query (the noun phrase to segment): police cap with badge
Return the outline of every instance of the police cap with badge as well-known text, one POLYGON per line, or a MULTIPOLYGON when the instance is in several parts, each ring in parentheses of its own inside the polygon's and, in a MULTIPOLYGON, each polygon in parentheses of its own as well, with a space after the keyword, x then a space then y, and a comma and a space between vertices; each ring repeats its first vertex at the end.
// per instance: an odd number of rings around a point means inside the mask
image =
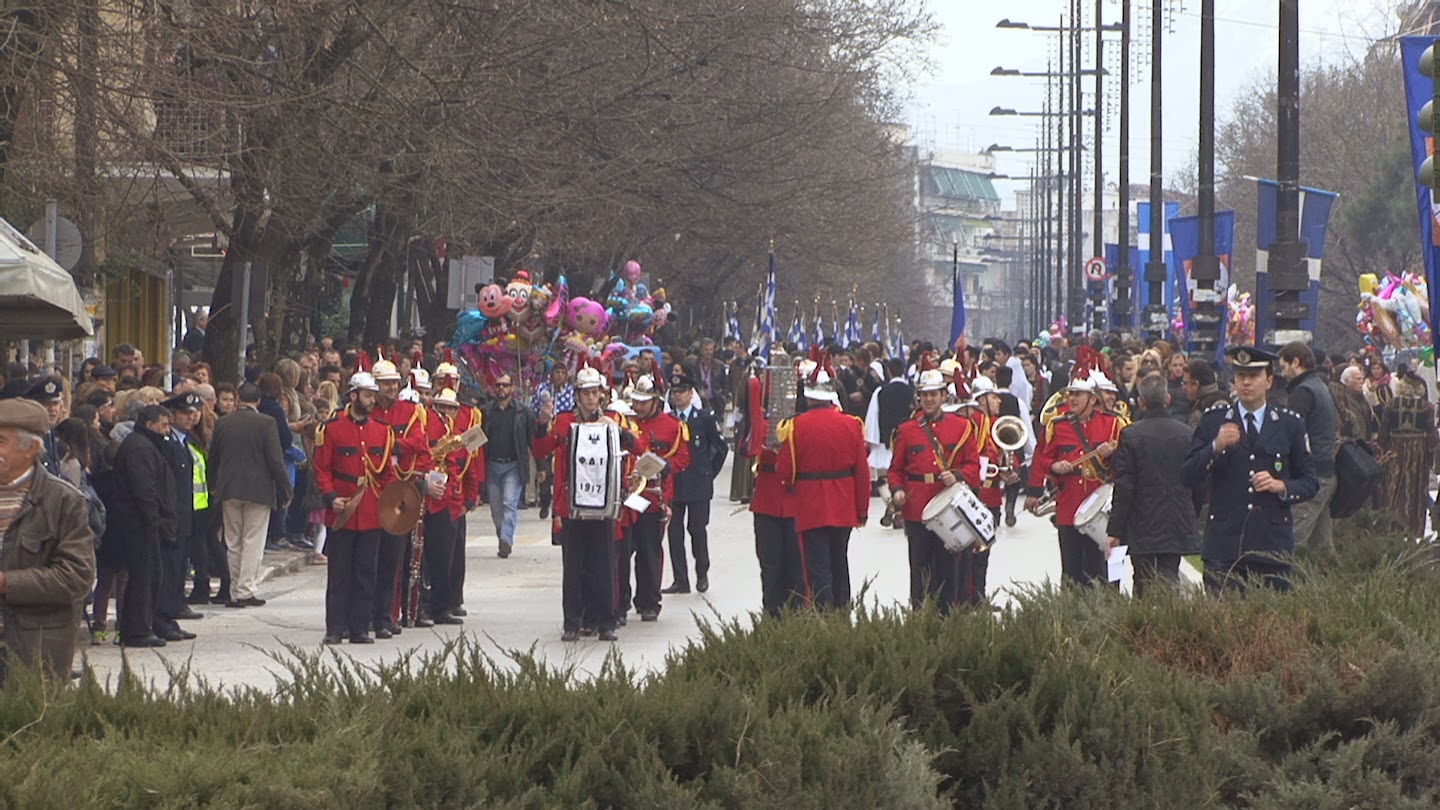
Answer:
POLYGON ((1225 352, 1228 364, 1235 370, 1258 370, 1273 369, 1273 364, 1279 359, 1277 355, 1253 346, 1244 345, 1227 348, 1225 352))
POLYGON ((693 390, 697 388, 696 382, 689 376, 682 374, 674 374, 670 380, 670 387, 672 391, 679 390, 693 390))
POLYGON ((34 383, 24 394, 25 398, 44 404, 63 400, 64 394, 64 387, 62 381, 57 377, 50 376, 42 378, 34 383))
POLYGON ((159 403, 170 411, 187 412, 200 410, 202 406, 202 399, 196 392, 186 392, 172 397, 159 403))

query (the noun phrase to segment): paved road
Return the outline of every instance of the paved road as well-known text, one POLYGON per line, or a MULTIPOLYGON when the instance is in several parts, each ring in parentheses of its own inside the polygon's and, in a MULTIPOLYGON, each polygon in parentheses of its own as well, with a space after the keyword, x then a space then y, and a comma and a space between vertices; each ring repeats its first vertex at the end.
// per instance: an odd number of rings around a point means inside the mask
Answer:
MULTIPOLYGON (((712 509, 710 592, 666 597, 658 623, 631 622, 614 645, 589 638, 573 644, 560 643, 560 550, 549 543, 548 521, 540 521, 534 509, 524 512, 517 533, 517 547, 509 559, 499 559, 486 506, 471 515, 467 548, 466 625, 406 630, 401 636, 369 646, 342 646, 327 649, 361 663, 398 660, 401 656, 433 651, 465 632, 502 660, 506 650, 531 650, 552 665, 572 664, 581 673, 593 672, 614 648, 631 667, 653 670, 664 666, 666 654, 696 637, 696 617, 748 618, 761 604, 750 514, 720 497, 712 509)), ((200 638, 155 650, 123 650, 144 679, 160 687, 169 682, 168 672, 188 666, 192 675, 217 685, 271 688, 283 667, 270 655, 284 655, 286 644, 310 650, 322 649, 325 567, 309 566, 267 581, 259 591, 270 603, 260 608, 232 609, 212 605, 204 619, 186 623, 200 638)), ((1049 522, 1023 513, 1014 528, 1003 528, 992 553, 989 582, 993 601, 1003 605, 1014 591, 1060 579, 1054 531, 1049 522)), ((850 557, 855 590, 869 580, 868 600, 881 604, 904 603, 908 598, 908 565, 903 532, 880 527, 874 520, 851 538, 850 557)), ((119 672, 122 649, 108 644, 82 650, 103 681, 119 672)), ((882 510, 877 499, 870 512, 878 517, 882 510)))

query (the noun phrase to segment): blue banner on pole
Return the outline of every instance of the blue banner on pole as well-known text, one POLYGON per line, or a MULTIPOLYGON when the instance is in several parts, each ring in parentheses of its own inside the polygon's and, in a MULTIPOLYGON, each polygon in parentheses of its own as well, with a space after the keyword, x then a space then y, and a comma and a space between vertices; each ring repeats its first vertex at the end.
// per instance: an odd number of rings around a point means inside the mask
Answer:
MULTIPOLYGON (((1435 153, 1434 138, 1419 128, 1418 113, 1426 103, 1433 100, 1433 81, 1420 73, 1419 63, 1425 49, 1436 42, 1434 37, 1401 37, 1402 59, 1407 105, 1407 120, 1410 132, 1412 162, 1415 178, 1415 194, 1426 280, 1428 285, 1430 313, 1440 312, 1440 285, 1435 276, 1440 266, 1440 229, 1437 225, 1437 206, 1434 192, 1420 181, 1420 169, 1425 160, 1435 153)), ((1440 352, 1440 334, 1432 330, 1432 341, 1440 352)))
MULTIPOLYGON (((1320 277, 1328 219, 1338 194, 1302 186, 1299 193, 1300 223, 1298 236, 1309 279, 1308 288, 1300 293, 1300 300, 1310 306, 1310 317, 1300 321, 1299 328, 1314 333, 1317 326, 1319 307, 1320 277)), ((1273 180, 1257 178, 1257 209, 1256 230, 1257 248, 1256 271, 1256 305, 1257 342, 1265 342, 1267 333, 1276 329, 1273 315, 1274 297, 1268 286, 1268 269, 1269 248, 1277 239, 1278 184, 1273 180)))
MULTIPOLYGON (((1187 350, 1194 351, 1194 343, 1187 339, 1193 335, 1191 314, 1194 303, 1193 298, 1197 286, 1192 277, 1193 260, 1200 253, 1199 216, 1173 218, 1170 224, 1176 271, 1176 281, 1183 293, 1179 295, 1182 319, 1186 326, 1187 350)), ((1233 211, 1222 211, 1215 214, 1214 252, 1220 262, 1220 278, 1215 287, 1222 297, 1218 306, 1221 322, 1215 357, 1217 363, 1222 361, 1226 338, 1226 308, 1224 294, 1231 282, 1231 271, 1234 247, 1234 231, 1235 219, 1233 211)))

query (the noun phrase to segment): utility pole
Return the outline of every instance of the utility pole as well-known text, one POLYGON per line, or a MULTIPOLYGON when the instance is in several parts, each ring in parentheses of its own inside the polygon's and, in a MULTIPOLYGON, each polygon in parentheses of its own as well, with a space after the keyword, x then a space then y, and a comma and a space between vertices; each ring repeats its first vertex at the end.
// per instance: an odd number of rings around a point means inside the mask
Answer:
MULTIPOLYGON (((1092 158, 1094 175, 1093 248, 1092 257, 1104 258, 1103 226, 1104 222, 1103 143, 1103 85, 1105 77, 1103 54, 1103 0, 1095 0, 1094 32, 1095 38, 1094 66, 1095 72, 1094 111, 1094 149, 1092 158)), ((1092 328, 1103 331, 1107 328, 1109 319, 1105 304, 1105 289, 1103 282, 1096 285, 1093 299, 1092 328)))
POLYGON ((1261 341, 1275 345, 1281 345, 1292 340, 1308 340, 1309 336, 1299 332, 1299 321, 1309 316, 1309 306, 1301 300, 1300 293, 1309 287, 1308 272, 1300 252, 1299 237, 1299 174, 1300 164, 1299 51, 1298 0, 1280 0, 1277 88, 1277 242, 1269 249, 1268 286, 1274 294, 1273 308, 1275 327, 1274 335, 1259 336, 1261 341))
POLYGON ((1149 305, 1145 308, 1143 332, 1150 337, 1158 337, 1166 330, 1168 305, 1164 300, 1164 286, 1168 273, 1163 246, 1164 214, 1163 164, 1162 157, 1162 42, 1164 31, 1164 0, 1151 0, 1152 12, 1152 42, 1150 156, 1149 260, 1145 269, 1145 280, 1148 286, 1149 305))
POLYGON ((1073 334, 1078 329, 1082 335, 1086 329, 1085 312, 1085 292, 1083 274, 1083 174, 1080 154, 1082 141, 1081 127, 1083 122, 1083 99, 1081 89, 1081 47, 1082 9, 1081 0, 1071 0, 1071 24, 1069 40, 1071 51, 1070 74, 1072 104, 1069 113, 1072 118, 1070 173, 1071 193, 1070 246, 1068 266, 1069 277, 1067 321, 1073 334))
POLYGON ((1215 288, 1220 278, 1220 264, 1215 252, 1214 101, 1215 79, 1215 0, 1202 0, 1201 9, 1198 204, 1198 253, 1192 263, 1191 276, 1196 285, 1187 332, 1192 351, 1197 351, 1206 357, 1212 356, 1220 340, 1221 317, 1218 312, 1219 293, 1215 288))
POLYGON ((1121 63, 1119 129, 1117 246, 1118 260, 1116 272, 1115 299, 1112 305, 1112 325, 1122 331, 1133 328, 1133 313, 1132 270, 1130 266, 1129 236, 1130 168, 1129 142, 1130 134, 1130 60, 1131 0, 1122 0, 1121 63))

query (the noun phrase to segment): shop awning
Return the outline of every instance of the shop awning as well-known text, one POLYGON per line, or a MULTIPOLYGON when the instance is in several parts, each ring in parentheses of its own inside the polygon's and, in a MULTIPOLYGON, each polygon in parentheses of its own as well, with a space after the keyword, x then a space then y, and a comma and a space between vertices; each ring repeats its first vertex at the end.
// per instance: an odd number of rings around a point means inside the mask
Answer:
POLYGON ((94 336, 93 325, 72 276, 47 256, 25 236, 5 220, 0 219, 0 339, 75 339, 94 336))

